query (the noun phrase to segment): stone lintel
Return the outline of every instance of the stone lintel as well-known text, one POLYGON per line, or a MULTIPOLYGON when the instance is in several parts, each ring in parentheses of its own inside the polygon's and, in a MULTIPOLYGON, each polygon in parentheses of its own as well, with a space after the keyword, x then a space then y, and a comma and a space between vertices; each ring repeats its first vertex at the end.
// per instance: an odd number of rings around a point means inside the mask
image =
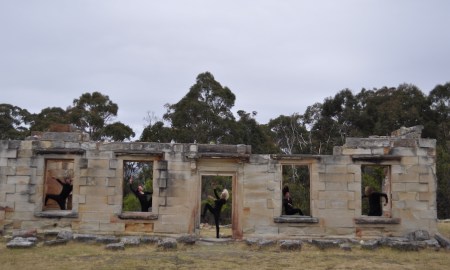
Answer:
POLYGON ((143 220, 156 220, 158 219, 158 215, 156 214, 145 212, 125 212, 127 213, 122 213, 117 216, 121 219, 143 220))
POLYGON ((65 210, 48 210, 50 211, 46 211, 36 212, 35 211, 34 216, 38 217, 49 218, 77 218, 79 213, 65 210))
POLYGON ((274 222, 277 223, 317 223, 320 221, 318 220, 320 219, 309 216, 305 216, 295 215, 296 216, 288 215, 281 215, 283 216, 276 217, 274 218, 274 222))
POLYGON ((314 155, 296 154, 291 155, 279 154, 272 154, 271 157, 272 159, 277 160, 285 160, 289 161, 302 160, 321 160, 323 156, 319 155, 314 155))
POLYGON ((148 156, 163 157, 164 152, 160 151, 156 151, 140 150, 116 150, 118 151, 114 151, 115 156, 148 156))
POLYGON ((358 161, 375 163, 377 164, 381 163, 385 161, 401 161, 402 156, 392 155, 352 155, 351 157, 353 161, 358 161))
POLYGON ((210 153, 202 153, 190 154, 186 155, 186 158, 191 159, 209 158, 214 159, 235 159, 248 161, 250 159, 250 155, 249 154, 229 153, 224 153, 212 152, 210 153))
POLYGON ((396 218, 380 217, 367 216, 365 217, 354 218, 355 224, 399 224, 401 223, 401 219, 400 218, 396 218))
POLYGON ((76 155, 83 155, 85 152, 85 150, 80 148, 51 148, 47 149, 38 149, 34 150, 34 153, 37 155, 48 155, 52 154, 67 155, 71 154, 76 155))

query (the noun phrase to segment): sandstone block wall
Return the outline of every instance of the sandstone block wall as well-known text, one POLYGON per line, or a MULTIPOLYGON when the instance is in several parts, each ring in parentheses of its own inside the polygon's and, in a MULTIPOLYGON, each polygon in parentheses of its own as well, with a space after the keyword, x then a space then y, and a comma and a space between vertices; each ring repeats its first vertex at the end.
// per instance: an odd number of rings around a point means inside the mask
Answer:
POLYGON ((419 138, 415 129, 405 129, 396 132, 392 137, 348 138, 345 145, 335 147, 333 155, 314 156, 302 155, 253 155, 249 146, 235 145, 164 144, 143 142, 123 143, 91 142, 85 135, 74 132, 51 132, 23 141, 0 141, 0 229, 5 232, 21 229, 36 229, 43 231, 71 230, 78 233, 115 234, 190 234, 200 232, 201 183, 203 175, 224 175, 232 178, 232 231, 235 238, 258 236, 278 238, 285 237, 349 237, 400 236, 415 230, 427 230, 432 234, 436 232, 436 209, 435 140, 419 138), (124 176, 123 161, 153 161, 153 206, 150 213, 128 213, 122 211, 124 176), (310 178, 310 194, 311 216, 282 217, 282 166, 291 164, 308 166, 310 178), (369 217, 361 215, 361 165, 382 165, 389 168, 389 197, 391 201, 383 217, 369 217), (74 168, 72 206, 71 210, 44 210, 45 174, 47 160, 72 160, 74 168))

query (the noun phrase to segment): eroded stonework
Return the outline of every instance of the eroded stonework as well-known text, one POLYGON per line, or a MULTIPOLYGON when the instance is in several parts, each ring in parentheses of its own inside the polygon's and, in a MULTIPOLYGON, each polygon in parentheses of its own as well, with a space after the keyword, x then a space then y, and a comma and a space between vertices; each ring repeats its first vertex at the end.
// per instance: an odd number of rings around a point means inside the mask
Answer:
POLYGON ((251 155, 251 147, 246 145, 167 144, 144 142, 90 142, 86 135, 76 132, 49 132, 21 141, 0 141, 0 229, 7 233, 15 230, 60 231, 70 231, 77 234, 144 235, 172 234, 178 235, 199 233, 201 180, 204 175, 226 175, 232 179, 232 238, 254 237, 281 238, 353 237, 368 238, 386 236, 402 236, 418 230, 428 231, 432 236, 437 232, 436 191, 435 165, 436 161, 435 140, 420 138, 421 127, 412 127, 394 132, 392 136, 361 138, 347 138, 345 145, 335 147, 333 155, 251 155), (128 213, 122 211, 124 180, 123 162, 130 161, 153 161, 153 206, 150 212, 136 212, 128 213), (282 216, 282 166, 288 164, 308 166, 310 175, 310 216, 304 217, 282 216), (362 215, 361 166, 382 165, 389 168, 389 208, 384 211, 388 214, 381 217, 369 217, 362 215), (73 178, 73 189, 69 210, 46 209, 44 199, 49 160, 68 160, 73 178))

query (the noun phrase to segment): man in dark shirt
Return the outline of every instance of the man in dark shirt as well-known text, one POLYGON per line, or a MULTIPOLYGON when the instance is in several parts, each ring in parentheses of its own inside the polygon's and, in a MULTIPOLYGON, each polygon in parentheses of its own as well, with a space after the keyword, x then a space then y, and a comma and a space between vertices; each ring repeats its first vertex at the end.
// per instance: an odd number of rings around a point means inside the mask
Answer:
POLYGON ((299 215, 303 215, 302 211, 298 208, 294 208, 293 205, 292 199, 290 195, 289 188, 290 187, 286 186, 283 189, 283 205, 285 212, 286 215, 293 215, 298 213, 299 215))
POLYGON ((372 187, 368 186, 366 186, 365 190, 365 194, 361 197, 367 197, 369 201, 369 211, 368 216, 382 216, 382 208, 381 201, 382 197, 384 197, 386 202, 385 201, 385 206, 386 206, 388 202, 388 198, 387 194, 380 192, 376 192, 372 187))

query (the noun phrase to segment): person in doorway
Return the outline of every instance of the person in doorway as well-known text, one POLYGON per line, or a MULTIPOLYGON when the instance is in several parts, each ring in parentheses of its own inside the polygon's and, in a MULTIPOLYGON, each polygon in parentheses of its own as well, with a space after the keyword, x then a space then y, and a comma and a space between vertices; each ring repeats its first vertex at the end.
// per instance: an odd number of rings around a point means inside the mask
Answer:
POLYGON ((133 180, 133 176, 131 176, 129 180, 129 185, 130 189, 135 195, 138 199, 140 203, 142 212, 147 212, 150 210, 148 209, 152 207, 152 192, 149 192, 145 191, 144 193, 144 188, 142 184, 138 184, 138 186, 136 190, 132 187, 133 180))
POLYGON ((386 206, 388 202, 388 198, 387 194, 381 192, 377 192, 370 186, 366 186, 365 189, 365 194, 361 197, 363 198, 367 197, 369 201, 369 211, 368 216, 382 216, 382 211, 381 200, 383 196, 385 199, 385 203, 384 205, 386 206))
MULTIPOLYGON (((219 225, 221 209, 222 209, 223 205, 225 205, 229 197, 229 193, 227 189, 223 189, 222 194, 221 192, 220 197, 217 192, 217 189, 214 189, 215 199, 214 203, 214 207, 213 207, 208 203, 206 203, 202 213, 201 218, 204 219, 207 211, 209 211, 213 214, 216 228, 216 238, 219 238, 219 225)), ((209 196, 210 198, 214 199, 213 197, 209 196)))
POLYGON ((294 215, 296 214, 303 215, 301 209, 293 207, 293 203, 292 199, 290 195, 289 188, 288 186, 285 186, 282 191, 283 193, 283 204, 284 210, 286 215, 294 215))
POLYGON ((51 199, 57 202, 61 210, 66 210, 66 207, 67 199, 70 195, 73 189, 73 185, 72 180, 70 177, 66 177, 62 182, 59 178, 52 177, 52 179, 56 180, 62 187, 61 192, 58 194, 46 194, 45 199, 44 205, 47 205, 47 200, 51 199))

